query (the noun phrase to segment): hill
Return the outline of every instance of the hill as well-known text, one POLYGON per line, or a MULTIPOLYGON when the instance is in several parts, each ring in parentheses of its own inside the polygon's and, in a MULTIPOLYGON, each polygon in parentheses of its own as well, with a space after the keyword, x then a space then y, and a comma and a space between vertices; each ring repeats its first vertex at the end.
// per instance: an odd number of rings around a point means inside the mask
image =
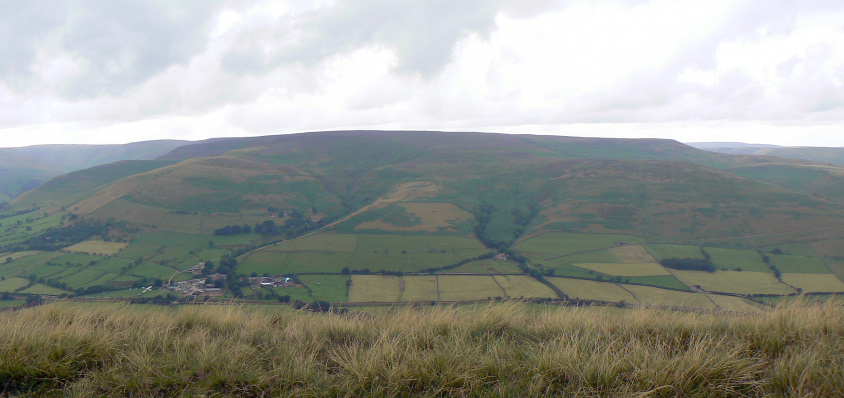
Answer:
POLYGON ((729 154, 745 155, 768 156, 805 160, 816 162, 844 165, 844 148, 830 147, 785 147, 766 145, 747 144, 739 143, 722 143, 715 142, 711 143, 690 143, 689 145, 697 148, 720 153, 729 154))
POLYGON ((45 145, 16 148, 0 148, 0 202, 7 201, 55 177, 71 172, 123 160, 137 160, 154 159, 188 142, 187 141, 169 140, 159 140, 117 145, 45 145))
POLYGON ((711 309, 753 309, 765 305, 760 297, 776 298, 800 293, 827 294, 844 292, 844 182, 844 174, 838 166, 783 158, 711 153, 668 140, 634 140, 469 133, 346 131, 206 141, 184 145, 152 161, 119 162, 67 174, 15 199, 0 220, 0 252, 9 253, 0 275, 20 281, 8 288, 16 294, 37 291, 41 285, 80 295, 169 281, 172 292, 206 294, 206 286, 224 287, 225 294, 260 299, 325 300, 334 302, 465 301, 512 297, 667 305, 711 309), (676 265, 706 263, 706 271, 676 265), (181 271, 203 263, 192 275, 181 271), (260 282, 261 274, 279 278, 260 282))

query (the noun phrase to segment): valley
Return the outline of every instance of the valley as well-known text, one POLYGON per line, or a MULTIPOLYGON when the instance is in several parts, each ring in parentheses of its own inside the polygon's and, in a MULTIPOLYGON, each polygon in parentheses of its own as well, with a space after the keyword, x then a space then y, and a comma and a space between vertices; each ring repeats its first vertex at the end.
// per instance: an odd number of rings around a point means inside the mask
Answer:
POLYGON ((759 311, 784 298, 803 294, 821 298, 844 293, 844 195, 844 166, 801 159, 707 152, 668 140, 637 140, 436 132, 341 131, 212 140, 181 145, 155 159, 119 161, 71 172, 14 198, 0 213, 0 294, 15 301, 37 296, 145 301, 240 300, 271 303, 326 302, 336 306, 402 303, 464 303, 513 299, 625 306, 657 306, 695 310, 759 311), (294 281, 284 287, 260 283, 261 276, 294 281), (199 287, 186 297, 173 285, 188 281, 199 287), (706 269, 678 269, 676 264, 706 264, 706 269))

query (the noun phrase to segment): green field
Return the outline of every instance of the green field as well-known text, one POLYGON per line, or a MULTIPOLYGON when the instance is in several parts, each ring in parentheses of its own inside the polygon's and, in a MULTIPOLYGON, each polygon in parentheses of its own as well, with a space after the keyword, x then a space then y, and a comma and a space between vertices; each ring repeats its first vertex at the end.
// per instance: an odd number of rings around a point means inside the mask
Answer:
POLYGON ((734 270, 741 269, 742 271, 765 272, 770 272, 769 265, 765 264, 762 257, 758 252, 751 250, 735 250, 715 248, 705 248, 706 252, 711 255, 711 261, 717 270, 734 270))
POLYGON ((633 264, 605 263, 576 263, 575 265, 579 267, 588 269, 608 275, 617 276, 648 276, 671 275, 666 269, 659 264, 655 263, 633 264))
POLYGON ((844 282, 840 281, 838 278, 831 274, 797 273, 784 273, 782 276, 783 282, 800 289, 805 293, 844 293, 844 282))
POLYGON ((350 277, 343 275, 300 275, 298 278, 306 287, 310 289, 312 297, 317 300, 322 300, 330 302, 345 302, 349 300, 347 281, 350 277))
POLYGON ((569 255, 553 259, 554 260, 547 260, 551 263, 565 262, 570 263, 623 263, 621 258, 616 253, 613 249, 600 250, 592 251, 569 255))
POLYGON ((349 234, 323 233, 309 235, 295 239, 285 241, 261 250, 266 251, 317 251, 328 252, 351 253, 355 252, 358 242, 358 236, 349 234))
POLYGON ((772 273, 757 272, 719 271, 712 273, 700 271, 687 271, 673 270, 672 273, 685 284, 689 286, 700 285, 703 290, 710 291, 743 294, 791 294, 796 292, 793 289, 778 281, 772 273))
POLYGON ((573 299, 592 300, 610 302, 624 302, 633 304, 638 303, 636 299, 630 292, 619 285, 614 283, 575 279, 561 278, 552 277, 547 279, 565 293, 569 298, 573 299))
POLYGON ((625 288, 631 292, 636 298, 639 304, 648 305, 663 305, 695 308, 710 309, 719 309, 705 294, 697 293, 681 292, 647 286, 629 285, 625 285, 625 288))
POLYGON ((673 275, 658 275, 656 276, 641 276, 623 277, 621 278, 624 283, 630 283, 643 284, 652 286, 685 291, 690 291, 689 287, 687 286, 673 275))
POLYGON ((745 312, 756 312, 764 310, 763 306, 748 300, 740 297, 711 294, 708 294, 707 297, 716 304, 719 308, 723 310, 745 312))
POLYGON ((10 293, 22 288, 30 284, 32 282, 27 279, 21 278, 13 277, 11 278, 7 278, 4 280, 0 281, 0 293, 7 292, 5 293, 10 293))
POLYGON ((654 244, 643 245, 651 255, 658 260, 669 258, 690 258, 703 259, 704 256, 699 247, 695 246, 681 245, 654 244))
POLYGON ((620 242, 631 243, 643 243, 644 239, 638 236, 607 234, 586 234, 554 232, 530 238, 519 242, 513 248, 536 260, 544 260, 579 253, 619 246, 620 242))
POLYGON ((73 294, 70 292, 52 287, 45 285, 40 284, 36 284, 31 287, 20 291, 19 293, 27 294, 50 295, 73 294))
POLYGON ((6 262, 10 258, 13 260, 17 260, 25 257, 41 253, 40 251, 24 251, 22 252, 4 253, 0 254, 0 264, 6 262))
POLYGON ((522 272, 517 263, 506 260, 501 260, 488 259, 484 260, 473 261, 455 268, 442 271, 440 273, 464 273, 487 274, 521 274, 522 272))
POLYGON ((64 248, 63 251, 91 254, 96 254, 110 256, 117 254, 128 245, 128 243, 112 242, 89 240, 64 248))
POLYGON ((783 273, 802 273, 827 274, 831 272, 829 268, 825 265, 821 259, 817 257, 811 257, 788 255, 781 255, 769 254, 770 263, 775 266, 783 273))
POLYGON ((492 277, 504 290, 508 297, 513 298, 558 298, 558 296, 550 287, 527 275, 497 275, 492 277))
POLYGON ((427 276, 405 276, 399 281, 399 285, 401 292, 401 301, 439 301, 438 284, 438 277, 434 275, 427 276))
POLYGON ((499 297, 525 298, 538 297, 556 298, 558 296, 549 287, 526 275, 499 275, 493 276, 471 275, 406 276, 399 278, 392 276, 366 275, 353 275, 349 301, 354 302, 433 301, 460 301, 483 300, 499 297))
POLYGON ((352 284, 349 288, 349 302, 398 302, 401 293, 399 289, 399 278, 392 276, 368 275, 352 275, 352 284))
POLYGON ((412 272, 455 264, 463 260, 473 258, 488 252, 477 239, 449 236, 396 235, 362 235, 334 234, 324 233, 284 242, 252 253, 242 258, 239 267, 239 272, 248 274, 252 272, 276 274, 313 273, 321 272, 338 273, 347 267, 352 270, 363 270, 378 271, 382 270, 412 272))
POLYGON ((0 300, 0 308, 8 308, 19 307, 25 304, 26 304, 26 300, 23 300, 13 299, 11 300, 0 300))
POLYGON ((506 293, 492 277, 488 276, 481 276, 467 275, 463 276, 442 275, 438 276, 439 282, 439 300, 446 301, 485 300, 489 298, 506 297, 506 293))

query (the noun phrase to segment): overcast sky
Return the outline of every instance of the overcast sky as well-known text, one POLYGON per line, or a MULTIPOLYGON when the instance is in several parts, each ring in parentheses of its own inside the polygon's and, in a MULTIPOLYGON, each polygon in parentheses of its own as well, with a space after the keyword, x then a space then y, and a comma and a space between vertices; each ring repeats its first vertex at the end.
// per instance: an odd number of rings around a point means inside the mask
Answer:
POLYGON ((844 4, 839 0, 725 0, 651 1, 481 0, 169 1, 58 0, 0 2, 0 147, 48 143, 119 143, 153 139, 195 139, 343 129, 411 129, 625 137, 661 137, 687 141, 735 141, 789 145, 844 146, 844 4))

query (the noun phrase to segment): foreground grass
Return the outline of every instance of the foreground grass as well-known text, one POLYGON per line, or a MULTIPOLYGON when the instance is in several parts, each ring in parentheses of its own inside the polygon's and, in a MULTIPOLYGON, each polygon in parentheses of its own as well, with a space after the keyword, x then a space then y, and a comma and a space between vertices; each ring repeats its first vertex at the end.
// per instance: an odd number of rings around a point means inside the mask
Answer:
POLYGON ((647 310, 542 307, 510 303, 478 308, 429 307, 396 309, 381 313, 347 315, 306 313, 284 308, 271 312, 236 306, 188 306, 175 309, 121 305, 89 305, 61 303, 0 314, 0 394, 75 396, 635 396, 844 396, 844 308, 832 304, 809 306, 791 305, 757 315, 686 314, 647 310))

